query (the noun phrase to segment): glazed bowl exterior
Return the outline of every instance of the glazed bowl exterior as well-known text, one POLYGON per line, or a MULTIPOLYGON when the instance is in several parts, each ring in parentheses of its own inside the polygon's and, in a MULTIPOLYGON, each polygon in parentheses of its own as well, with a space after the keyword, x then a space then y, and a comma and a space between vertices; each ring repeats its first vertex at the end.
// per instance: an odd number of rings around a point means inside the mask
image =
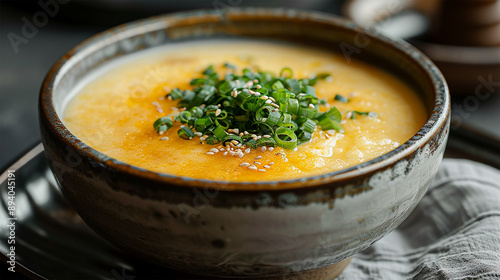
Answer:
POLYGON ((160 16, 119 26, 88 39, 71 50, 56 63, 47 76, 40 93, 40 124, 46 155, 65 197, 88 225, 100 235, 130 254, 161 265, 198 274, 235 277, 270 276, 313 269, 339 262, 366 248, 396 228, 409 214, 425 193, 442 159, 448 133, 450 105, 447 86, 440 72, 426 57, 405 42, 392 40, 331 15, 293 10, 244 8, 212 11, 198 11, 160 16), (285 177, 281 181, 247 183, 221 182, 179 177, 148 171, 113 159, 93 149, 71 134, 61 120, 65 97, 80 80, 102 64, 141 50, 188 40, 239 37, 281 40, 325 46, 344 56, 346 60, 357 59, 375 64, 401 78, 419 93, 427 108, 429 120, 411 139, 393 151, 361 165, 323 175, 292 180, 285 177))

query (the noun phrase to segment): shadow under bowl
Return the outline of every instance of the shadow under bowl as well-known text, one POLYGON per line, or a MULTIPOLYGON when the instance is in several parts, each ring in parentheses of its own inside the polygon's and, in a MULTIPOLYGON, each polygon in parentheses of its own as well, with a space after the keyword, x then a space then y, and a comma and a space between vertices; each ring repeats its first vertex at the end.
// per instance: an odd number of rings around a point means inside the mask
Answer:
POLYGON ((447 86, 439 70, 421 53, 403 41, 394 41, 368 30, 362 30, 352 23, 326 14, 293 10, 245 8, 213 11, 196 11, 155 17, 119 26, 97 35, 79 44, 59 60, 49 72, 41 89, 39 108, 43 144, 52 169, 66 198, 87 224, 100 235, 124 251, 151 262, 196 274, 237 278, 284 275, 318 268, 340 262, 366 248, 393 230, 409 215, 426 191, 440 164, 448 135, 450 103, 447 86), (428 121, 412 138, 391 152, 365 163, 343 170, 303 179, 245 183, 198 180, 157 173, 126 164, 96 151, 71 134, 61 120, 65 98, 75 85, 100 65, 142 50, 188 40, 239 37, 281 40, 324 46, 344 56, 346 60, 357 59, 377 65, 408 83, 421 97, 428 111, 428 121))

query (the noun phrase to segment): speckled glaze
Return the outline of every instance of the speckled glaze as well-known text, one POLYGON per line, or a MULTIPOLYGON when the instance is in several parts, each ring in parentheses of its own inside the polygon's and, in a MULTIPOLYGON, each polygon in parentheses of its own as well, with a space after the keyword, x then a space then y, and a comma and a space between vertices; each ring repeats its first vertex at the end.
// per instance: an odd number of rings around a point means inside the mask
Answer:
POLYGON ((97 35, 78 45, 59 60, 46 77, 40 96, 40 124, 46 153, 51 163, 51 167, 68 201, 91 228, 118 247, 133 255, 158 264, 198 274, 232 277, 276 276, 313 269, 339 262, 366 248, 398 226, 409 214, 425 193, 442 159, 448 133, 450 105, 447 86, 439 70, 423 55, 405 42, 391 40, 330 15, 292 10, 246 8, 214 11, 199 11, 162 16, 122 25, 97 35), (422 129, 406 143, 391 152, 361 165, 328 174, 296 180, 250 183, 237 183, 197 180, 156 173, 132 166, 111 158, 92 149, 69 132, 60 120, 63 98, 82 77, 103 63, 140 50, 184 40, 235 37, 239 36, 280 39, 327 46, 333 51, 375 64, 399 76, 419 92, 427 107, 430 117, 422 129), (229 190, 216 190, 222 184, 229 190), (260 190, 248 190, 253 186, 260 190))

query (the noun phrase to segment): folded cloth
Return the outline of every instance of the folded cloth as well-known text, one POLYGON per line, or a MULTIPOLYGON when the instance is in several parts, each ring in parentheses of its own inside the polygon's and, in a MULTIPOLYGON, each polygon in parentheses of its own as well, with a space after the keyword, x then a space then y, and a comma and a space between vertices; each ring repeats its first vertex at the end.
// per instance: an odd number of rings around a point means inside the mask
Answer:
POLYGON ((500 279, 500 170, 472 161, 444 159, 439 171, 427 193, 406 221, 394 231, 367 249, 353 257, 351 263, 337 279, 495 279, 500 279))

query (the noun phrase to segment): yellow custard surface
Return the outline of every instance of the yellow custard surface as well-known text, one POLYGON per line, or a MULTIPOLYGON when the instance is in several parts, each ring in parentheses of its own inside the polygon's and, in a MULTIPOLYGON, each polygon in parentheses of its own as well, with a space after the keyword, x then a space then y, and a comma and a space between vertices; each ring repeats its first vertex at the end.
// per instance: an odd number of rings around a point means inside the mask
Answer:
MULTIPOLYGON (((146 54, 107 70, 83 87, 68 103, 64 111, 64 123, 72 133, 93 148, 115 159, 150 170, 180 176, 202 179, 228 181, 271 181, 307 177, 339 170, 362 163, 382 155, 396 148, 413 136, 423 126, 428 116, 421 100, 406 84, 390 74, 374 66, 355 61, 348 62, 340 55, 318 48, 258 41, 208 41, 186 44, 146 54), (180 124, 175 122, 172 128, 160 136, 153 128, 153 122, 160 117, 175 114, 177 101, 168 100, 164 97, 172 88, 191 89, 189 82, 194 78, 202 77, 203 69, 212 64, 222 78, 230 70, 222 66, 226 61, 238 67, 237 73, 247 66, 278 74, 283 67, 290 67, 294 73, 294 78, 306 78, 316 73, 331 73, 331 78, 319 81, 315 86, 318 98, 325 98, 330 106, 336 106, 342 114, 344 133, 328 133, 317 128, 311 142, 297 146, 297 150, 286 150, 280 147, 263 151, 259 148, 244 154, 242 158, 219 152, 212 155, 206 153, 213 148, 222 148, 218 145, 202 144, 198 136, 191 140, 184 140, 177 136, 180 124), (356 120, 345 118, 352 110, 376 112, 379 117, 356 116, 356 120), (333 99, 337 93, 350 99, 348 103, 342 103, 333 99), (239 165, 245 162, 256 165, 257 171, 239 165)), ((329 106, 321 106, 320 111, 327 111, 329 106)))

